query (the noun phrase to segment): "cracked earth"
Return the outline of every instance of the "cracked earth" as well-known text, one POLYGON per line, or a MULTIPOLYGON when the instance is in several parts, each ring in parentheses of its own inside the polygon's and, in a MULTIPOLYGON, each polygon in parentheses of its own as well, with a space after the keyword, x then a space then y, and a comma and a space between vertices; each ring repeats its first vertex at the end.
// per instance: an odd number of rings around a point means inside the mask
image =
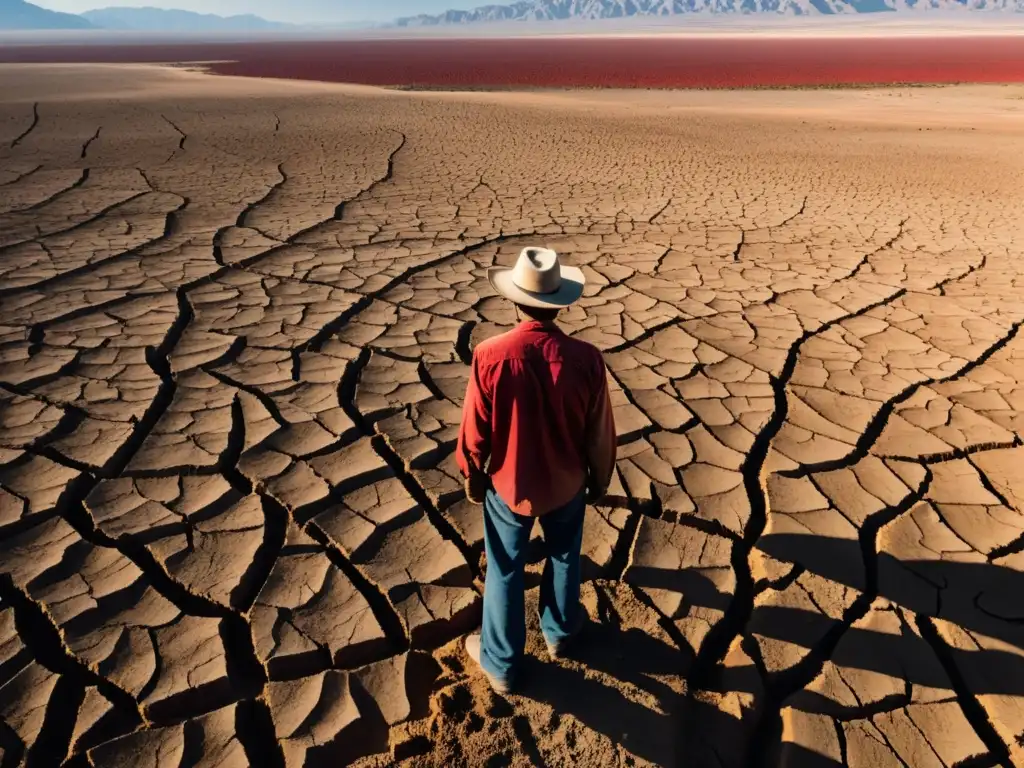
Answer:
MULTIPOLYGON (((480 94, 453 96, 238 81, 156 69, 0 70, 0 704, 0 766, 593 765, 940 767, 1024 766, 1024 258, 1024 128, 1015 126, 940 127, 962 99, 1021 100, 1021 89, 890 91, 874 123, 815 114, 816 93, 785 96, 805 112, 743 114, 726 93, 689 111, 676 95, 586 98, 480 94), (511 263, 526 244, 550 245, 588 274, 585 298, 561 318, 564 329, 605 352, 620 438, 617 471, 609 496, 586 513, 583 598, 594 625, 577 658, 547 661, 532 616, 531 655, 522 694, 500 699, 471 671, 458 640, 479 622, 484 563, 480 509, 467 504, 452 454, 473 346, 514 324, 513 311, 488 288, 486 267, 511 263)), ((543 552, 539 529, 528 577, 536 585, 543 552)))

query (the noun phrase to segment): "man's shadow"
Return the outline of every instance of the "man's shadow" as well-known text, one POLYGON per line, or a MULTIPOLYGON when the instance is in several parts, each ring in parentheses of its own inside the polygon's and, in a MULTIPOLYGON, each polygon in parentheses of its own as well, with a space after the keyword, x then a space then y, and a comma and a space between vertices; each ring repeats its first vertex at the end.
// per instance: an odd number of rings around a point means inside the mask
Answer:
MULTIPOLYGON (((693 653, 638 627, 621 627, 605 587, 597 586, 598 606, 585 636, 567 661, 550 662, 542 651, 531 656, 521 696, 547 703, 555 712, 574 716, 585 726, 604 735, 638 757, 658 765, 747 766, 751 721, 740 719, 689 695, 670 679, 686 680, 693 662, 693 653)), ((870 578, 875 592, 907 610, 904 628, 896 634, 849 626, 827 658, 839 667, 876 673, 915 687, 949 688, 969 678, 972 695, 1024 696, 1024 655, 1012 651, 1023 646, 1024 631, 1016 601, 1024 588, 1024 574, 996 564, 940 561, 902 561, 882 552, 870 578), (1004 649, 973 649, 938 646, 921 635, 917 616, 940 618, 1008 644, 1004 649), (960 681, 950 680, 950 670, 959 670, 960 681), (942 591, 945 599, 933 600, 931 596, 942 591)), ((801 566, 834 582, 864 589, 859 543, 814 536, 766 536, 758 545, 775 557, 801 566)), ((836 621, 821 613, 781 606, 755 605, 742 630, 768 639, 785 641, 813 653, 836 621)), ((635 587, 679 591, 683 607, 702 606, 726 610, 734 599, 696 572, 636 567, 627 580, 635 587)), ((840 722, 859 719, 864 713, 805 689, 772 706, 768 715, 777 719, 779 704, 804 712, 828 716, 840 722)), ((746 694, 757 721, 765 704, 764 680, 751 665, 718 676, 713 687, 717 692, 746 694)), ((838 768, 841 763, 798 744, 783 744, 785 763, 813 768, 838 768)), ((535 765, 542 765, 535 742, 521 738, 535 765)))
MULTIPOLYGON (((524 683, 517 695, 549 705, 556 714, 575 717, 584 727, 601 734, 634 756, 657 766, 684 766, 696 768, 716 768, 737 764, 715 753, 714 739, 705 738, 708 733, 725 736, 732 751, 744 748, 742 726, 737 718, 708 704, 688 696, 684 682, 693 660, 693 653, 641 627, 621 627, 609 599, 598 587, 598 608, 579 643, 565 660, 551 661, 541 652, 528 657, 524 683)), ((525 754, 535 768, 547 765, 532 733, 524 728, 516 731, 525 754)), ((751 668, 737 669, 726 681, 733 690, 759 691, 750 678, 757 673, 751 668)), ((808 768, 841 768, 837 764, 828 761, 800 763, 808 768)))
MULTIPOLYGON (((675 765, 677 717, 683 694, 678 681, 683 681, 691 658, 675 646, 638 627, 622 627, 609 598, 602 587, 597 586, 597 613, 586 626, 581 638, 563 660, 551 661, 542 649, 527 657, 522 686, 516 694, 549 705, 558 716, 571 715, 589 729, 604 735, 638 757, 658 765, 675 765), (670 679, 677 681, 675 686, 668 684, 670 679)), ((533 736, 525 731, 519 734, 525 752, 535 766, 545 765, 533 736)))

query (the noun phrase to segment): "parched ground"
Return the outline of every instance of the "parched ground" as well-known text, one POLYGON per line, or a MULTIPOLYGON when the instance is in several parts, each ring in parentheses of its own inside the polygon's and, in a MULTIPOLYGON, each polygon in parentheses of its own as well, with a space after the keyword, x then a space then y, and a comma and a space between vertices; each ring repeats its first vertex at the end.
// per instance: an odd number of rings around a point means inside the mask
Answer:
POLYGON ((423 94, 226 79, 153 69, 12 67, 0 70, 0 742, 0 766, 386 766, 684 765, 710 768, 1024 766, 1024 125, 1021 87, 917 89, 836 94, 423 94), (617 479, 605 505, 589 509, 584 542, 589 638, 572 661, 548 662, 535 631, 522 694, 500 699, 470 670, 458 640, 478 622, 483 561, 480 512, 465 502, 452 454, 473 345, 515 322, 483 277, 489 264, 510 264, 525 244, 549 244, 588 274, 587 294, 562 325, 606 352, 620 437, 617 479))

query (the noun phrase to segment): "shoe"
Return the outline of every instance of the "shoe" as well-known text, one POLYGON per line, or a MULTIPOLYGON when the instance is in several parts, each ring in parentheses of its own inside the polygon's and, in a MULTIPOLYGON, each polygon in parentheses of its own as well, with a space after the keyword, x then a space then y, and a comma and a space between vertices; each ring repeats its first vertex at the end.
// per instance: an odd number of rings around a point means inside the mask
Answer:
POLYGON ((563 657, 575 642, 578 638, 585 626, 587 619, 585 611, 580 608, 575 621, 573 627, 568 635, 557 642, 553 643, 545 638, 548 654, 551 659, 557 659, 563 657))
POLYGON ((502 680, 492 675, 485 670, 480 663, 481 647, 481 635, 477 633, 465 637, 465 650, 470 659, 474 661, 481 670, 488 681, 491 687, 496 693, 504 695, 510 692, 512 688, 511 681, 506 680, 502 680))

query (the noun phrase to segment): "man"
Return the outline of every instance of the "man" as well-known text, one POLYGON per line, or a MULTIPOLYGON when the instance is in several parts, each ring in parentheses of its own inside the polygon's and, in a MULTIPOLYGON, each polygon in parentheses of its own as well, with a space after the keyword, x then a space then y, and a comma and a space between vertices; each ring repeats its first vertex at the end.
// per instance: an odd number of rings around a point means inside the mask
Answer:
POLYGON ((523 322, 513 330, 480 344, 474 352, 457 449, 457 460, 466 480, 467 497, 484 508, 486 568, 482 632, 466 639, 466 652, 483 670, 495 691, 503 694, 511 689, 525 650, 524 561, 534 520, 540 518, 547 554, 540 591, 541 624, 550 656, 560 656, 582 627, 586 617, 579 602, 581 541, 586 503, 598 500, 607 490, 615 465, 616 435, 602 354, 588 343, 568 337, 553 323, 559 311, 581 298, 585 280, 582 270, 560 265, 556 252, 541 248, 525 248, 513 268, 493 267, 487 277, 496 292, 516 304, 523 322))

